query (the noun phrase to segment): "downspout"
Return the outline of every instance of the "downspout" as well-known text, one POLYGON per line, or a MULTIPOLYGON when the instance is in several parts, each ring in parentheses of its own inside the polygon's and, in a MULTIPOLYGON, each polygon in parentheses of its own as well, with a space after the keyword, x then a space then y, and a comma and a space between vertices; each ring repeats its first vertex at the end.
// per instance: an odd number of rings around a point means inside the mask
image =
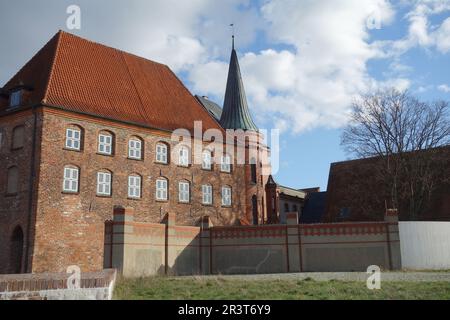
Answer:
POLYGON ((37 120, 36 105, 32 106, 33 120, 33 134, 31 155, 30 168, 30 174, 28 200, 28 209, 27 226, 27 230, 25 254, 25 272, 28 272, 29 268, 31 265, 31 260, 29 256, 31 244, 31 225, 33 213, 33 194, 34 184, 36 176, 36 167, 35 163, 36 159, 36 147, 37 141, 36 143, 37 129, 37 120))

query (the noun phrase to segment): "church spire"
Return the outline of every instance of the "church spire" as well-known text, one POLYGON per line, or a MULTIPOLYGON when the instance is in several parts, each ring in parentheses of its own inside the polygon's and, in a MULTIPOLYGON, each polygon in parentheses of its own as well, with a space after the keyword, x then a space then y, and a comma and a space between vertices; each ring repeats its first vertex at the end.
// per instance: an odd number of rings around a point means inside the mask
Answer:
POLYGON ((246 96, 243 84, 238 60, 234 45, 234 33, 233 31, 232 42, 232 50, 229 68, 228 77, 222 115, 220 121, 220 123, 224 129, 240 129, 257 131, 258 129, 252 119, 248 108, 246 96))

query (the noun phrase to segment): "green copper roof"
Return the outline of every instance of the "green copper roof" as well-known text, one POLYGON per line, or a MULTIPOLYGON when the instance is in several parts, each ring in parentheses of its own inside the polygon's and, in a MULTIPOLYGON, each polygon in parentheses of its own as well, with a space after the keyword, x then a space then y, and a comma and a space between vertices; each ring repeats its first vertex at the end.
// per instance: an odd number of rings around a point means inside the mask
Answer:
POLYGON ((221 114, 220 123, 224 129, 229 129, 258 130, 252 119, 248 108, 246 96, 242 80, 240 69, 236 52, 233 46, 230 63, 228 77, 224 102, 222 116, 221 114))

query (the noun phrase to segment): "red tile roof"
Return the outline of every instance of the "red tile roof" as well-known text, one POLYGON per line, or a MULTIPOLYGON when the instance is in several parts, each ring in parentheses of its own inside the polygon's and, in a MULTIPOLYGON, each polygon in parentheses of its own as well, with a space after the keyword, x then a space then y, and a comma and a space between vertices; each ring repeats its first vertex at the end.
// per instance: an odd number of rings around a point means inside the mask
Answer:
POLYGON ((213 119, 170 69, 166 66, 122 51, 89 41, 60 30, 3 88, 8 90, 20 84, 31 85, 34 89, 27 98, 27 103, 42 103, 58 107, 70 111, 81 112, 166 130, 181 128, 193 130, 194 121, 202 121, 204 129, 213 128, 222 129, 217 121, 213 119))

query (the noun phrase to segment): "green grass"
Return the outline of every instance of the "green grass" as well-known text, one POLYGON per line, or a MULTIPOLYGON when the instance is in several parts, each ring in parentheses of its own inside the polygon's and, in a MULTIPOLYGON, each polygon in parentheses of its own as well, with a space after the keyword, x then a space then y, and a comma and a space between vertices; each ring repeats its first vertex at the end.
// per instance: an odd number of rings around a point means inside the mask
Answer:
POLYGON ((311 300, 360 299, 364 300, 379 299, 421 300, 438 299, 450 300, 450 282, 383 282, 380 290, 368 290, 365 282, 321 281, 315 281, 311 279, 297 280, 242 280, 218 278, 216 279, 190 278, 151 277, 138 279, 123 279, 118 281, 114 294, 115 299, 138 300, 148 299, 165 300, 209 300, 215 299, 220 300, 224 299, 239 300, 243 299, 254 300, 300 300, 304 299, 311 300))

